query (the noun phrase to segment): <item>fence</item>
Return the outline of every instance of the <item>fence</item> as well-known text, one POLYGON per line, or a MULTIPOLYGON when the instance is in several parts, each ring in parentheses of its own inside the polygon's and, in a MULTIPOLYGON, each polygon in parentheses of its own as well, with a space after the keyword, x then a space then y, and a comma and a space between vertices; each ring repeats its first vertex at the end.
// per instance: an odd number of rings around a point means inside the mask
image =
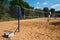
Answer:
POLYGON ((25 19, 28 18, 41 18, 45 17, 43 18, 48 17, 49 14, 50 16, 51 17, 59 17, 60 15, 59 13, 51 13, 50 15, 50 12, 46 12, 38 9, 33 9, 23 8, 23 11, 21 13, 21 18, 25 19))
POLYGON ((21 11, 21 18, 25 19, 28 18, 41 18, 45 17, 43 18, 48 17, 49 14, 51 17, 56 17, 56 16, 55 12, 54 14, 50 14, 50 12, 47 12, 40 10, 33 9, 23 8, 23 11, 21 11))
MULTIPOLYGON (((30 9, 22 7, 21 12, 20 10, 21 14, 21 17, 20 15, 21 19, 25 19, 34 18, 42 18, 49 17, 47 16, 51 13, 47 12, 37 9, 30 9)), ((0 21, 6 21, 19 19, 18 18, 17 12, 18 14, 17 10, 17 6, 11 6, 7 9, 2 9, 4 10, 0 11, 0 21)), ((52 16, 50 17, 54 17, 55 14, 56 17, 60 16, 60 14, 59 13, 55 13, 50 15, 52 16)))

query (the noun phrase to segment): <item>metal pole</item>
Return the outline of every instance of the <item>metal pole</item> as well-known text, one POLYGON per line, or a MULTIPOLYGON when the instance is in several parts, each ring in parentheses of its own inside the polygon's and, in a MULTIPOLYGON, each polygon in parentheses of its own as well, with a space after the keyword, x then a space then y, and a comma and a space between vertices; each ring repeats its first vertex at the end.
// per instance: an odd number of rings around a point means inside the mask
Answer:
POLYGON ((18 6, 18 32, 20 32, 20 6, 18 6))

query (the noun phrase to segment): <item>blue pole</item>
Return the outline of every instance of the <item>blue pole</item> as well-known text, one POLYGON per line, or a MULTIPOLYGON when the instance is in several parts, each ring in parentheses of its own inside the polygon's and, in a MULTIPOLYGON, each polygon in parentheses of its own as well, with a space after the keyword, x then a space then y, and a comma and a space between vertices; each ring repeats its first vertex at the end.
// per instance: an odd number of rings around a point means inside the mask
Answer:
POLYGON ((18 6, 18 32, 20 32, 20 6, 18 6))

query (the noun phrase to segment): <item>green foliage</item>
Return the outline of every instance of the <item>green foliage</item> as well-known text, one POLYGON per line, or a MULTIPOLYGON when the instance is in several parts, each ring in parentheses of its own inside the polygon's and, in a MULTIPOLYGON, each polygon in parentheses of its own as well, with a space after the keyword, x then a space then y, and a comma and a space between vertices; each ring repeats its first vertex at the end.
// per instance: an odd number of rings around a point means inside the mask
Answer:
POLYGON ((49 12, 48 14, 49 10, 49 8, 48 7, 44 7, 43 10, 43 11, 48 13, 44 13, 45 17, 48 17, 49 12))
POLYGON ((48 12, 49 10, 49 8, 48 7, 45 7, 44 6, 43 11, 48 12))
POLYGON ((10 13, 11 17, 17 19, 18 14, 17 13, 17 6, 18 4, 21 8, 21 15, 23 15, 27 13, 28 12, 24 13, 24 11, 23 7, 27 8, 31 9, 29 8, 33 9, 33 7, 31 7, 28 3, 23 1, 24 0, 13 0, 9 3, 11 4, 10 7, 10 13))
POLYGON ((30 7, 28 3, 23 1, 24 0, 13 0, 9 3, 12 5, 21 5, 19 6, 29 8, 30 7))
MULTIPOLYGON (((32 14, 32 13, 30 14, 30 11, 27 12, 26 10, 25 13, 23 7, 26 8, 30 9, 34 9, 35 8, 33 7, 32 7, 26 2, 23 1, 25 0, 14 0, 10 1, 6 0, 0 0, 0 21, 7 21, 12 20, 16 20, 18 15, 17 12, 18 14, 17 6, 18 4, 21 8, 21 16, 24 16, 24 13, 26 16, 29 12, 30 15, 29 16, 32 14)), ((39 11, 43 11, 47 12, 51 11, 53 13, 51 14, 55 13, 55 8, 54 10, 54 8, 51 8, 50 11, 48 7, 44 7, 43 10, 39 9, 36 9, 35 10, 39 11)), ((45 13, 45 17, 46 16, 50 13, 45 13)), ((59 13, 60 15, 60 11, 58 12, 56 12, 57 13, 59 13)), ((35 15, 37 13, 36 11, 35 15)), ((33 15, 34 15, 35 14, 33 14, 33 15)))
POLYGON ((53 13, 55 13, 55 9, 53 8, 50 9, 51 13, 55 14, 53 13))
POLYGON ((1 15, 1 17, 0 21, 4 21, 15 20, 15 18, 11 18, 9 14, 7 13, 3 14, 5 15, 1 15))

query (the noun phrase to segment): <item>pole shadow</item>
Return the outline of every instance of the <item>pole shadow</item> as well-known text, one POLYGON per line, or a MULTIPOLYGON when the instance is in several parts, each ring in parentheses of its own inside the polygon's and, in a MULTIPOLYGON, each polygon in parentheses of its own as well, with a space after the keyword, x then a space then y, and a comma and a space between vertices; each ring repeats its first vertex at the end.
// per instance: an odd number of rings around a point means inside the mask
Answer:
POLYGON ((56 26, 60 25, 60 22, 50 22, 51 25, 55 25, 56 26))

